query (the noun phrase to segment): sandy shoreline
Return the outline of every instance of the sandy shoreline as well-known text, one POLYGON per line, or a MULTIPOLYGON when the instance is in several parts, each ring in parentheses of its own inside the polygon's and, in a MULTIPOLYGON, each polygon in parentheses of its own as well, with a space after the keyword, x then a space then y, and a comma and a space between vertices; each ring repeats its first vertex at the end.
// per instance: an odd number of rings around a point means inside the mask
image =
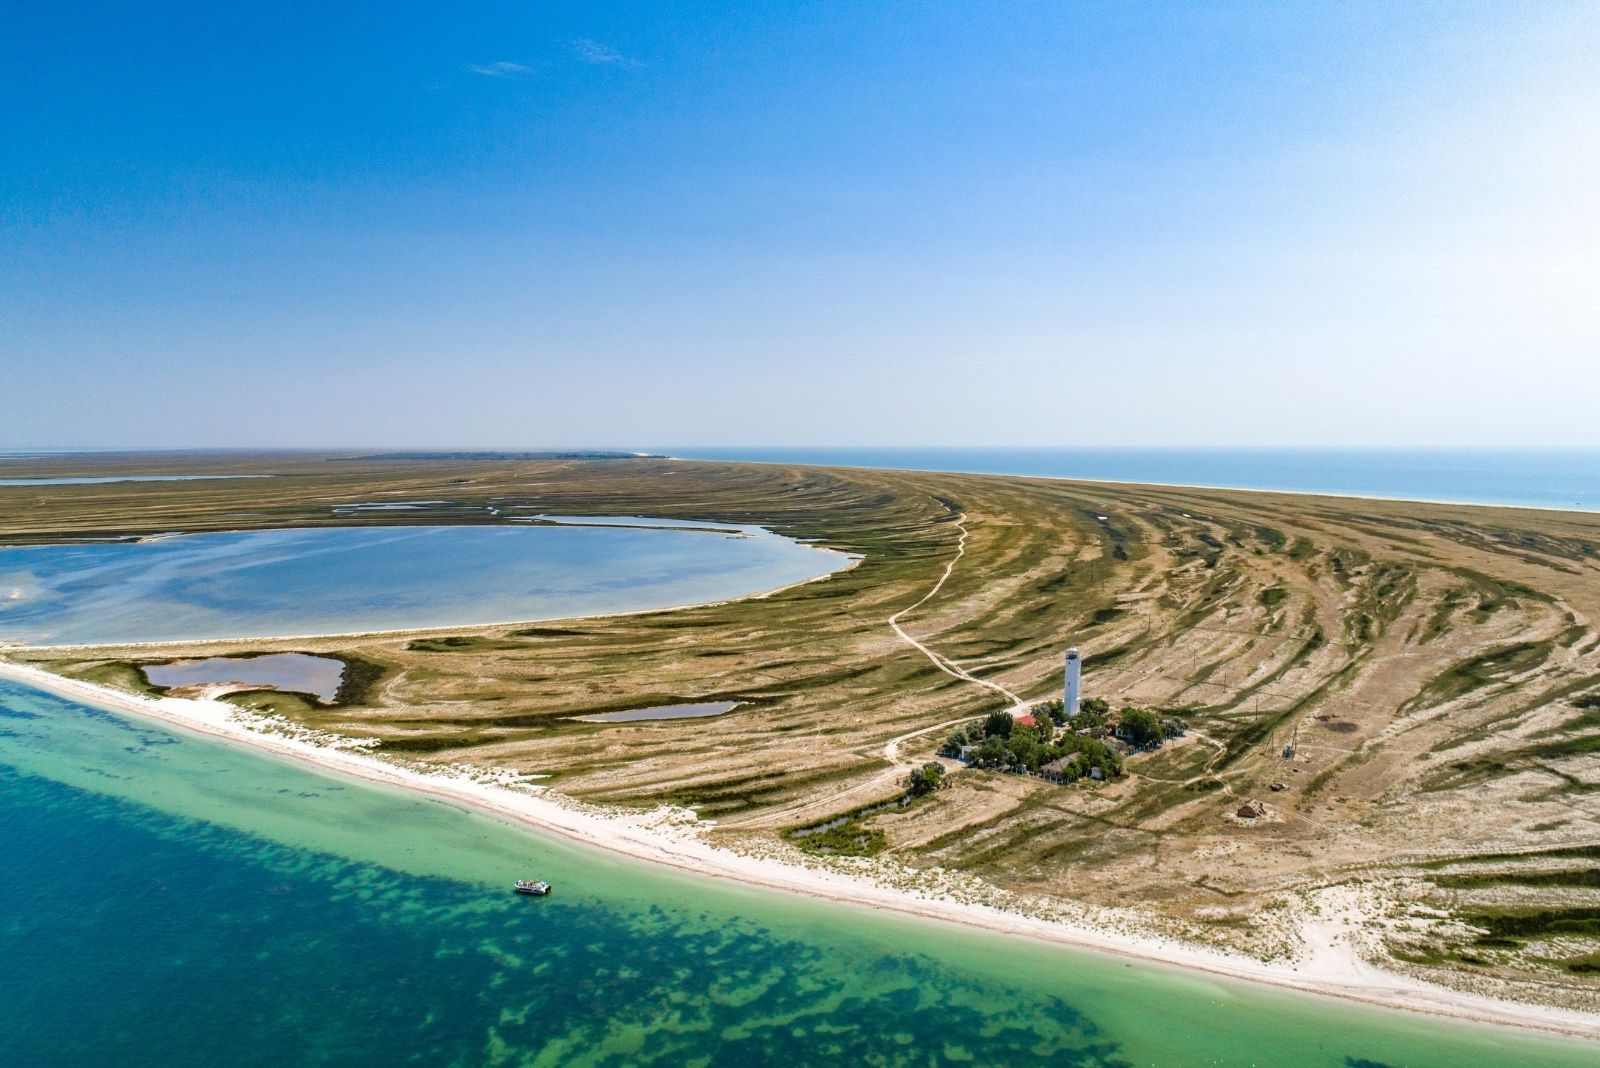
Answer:
POLYGON ((940 896, 923 896, 866 875, 823 869, 777 857, 745 854, 711 844, 703 833, 709 827, 681 811, 615 815, 493 772, 425 772, 389 763, 358 747, 337 747, 313 739, 254 730, 246 712, 217 700, 146 697, 56 675, 35 667, 0 660, 0 676, 78 701, 175 726, 344 775, 411 790, 633 858, 760 887, 895 911, 1010 935, 1117 954, 1293 990, 1338 997, 1388 1007, 1600 1040, 1600 1016, 1455 991, 1384 971, 1362 961, 1339 937, 1337 917, 1309 926, 1305 933, 1313 949, 1303 961, 1268 963, 1184 943, 1171 938, 1053 920, 940 896))

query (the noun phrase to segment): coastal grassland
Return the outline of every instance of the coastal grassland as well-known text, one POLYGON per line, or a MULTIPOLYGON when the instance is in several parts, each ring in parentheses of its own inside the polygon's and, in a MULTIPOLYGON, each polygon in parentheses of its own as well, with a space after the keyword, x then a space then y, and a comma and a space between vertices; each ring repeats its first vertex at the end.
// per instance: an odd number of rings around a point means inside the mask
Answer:
POLYGON ((1018 892, 1145 909, 1214 941, 1257 950, 1280 942, 1281 902, 1305 890, 1355 881, 1388 887, 1397 911, 1373 925, 1374 951, 1431 978, 1549 1000, 1595 1005, 1600 934, 1586 917, 1600 902, 1583 856, 1553 857, 1600 844, 1600 516, 1254 493, 923 473, 682 462, 662 459, 413 461, 297 456, 202 461, 226 470, 272 471, 274 479, 24 489, 26 508, 0 493, 3 535, 12 541, 287 525, 500 522, 508 514, 653 516, 758 525, 859 556, 857 567, 767 596, 668 612, 385 635, 9 653, 124 686, 132 664, 155 657, 295 649, 363 663, 362 684, 326 707, 281 697, 274 710, 412 759, 477 762, 539 774, 564 793, 613 805, 683 804, 715 819, 731 840, 784 842, 786 833, 847 817, 836 843, 908 865, 964 870, 1018 892), (886 620, 934 588, 966 531, 965 552, 938 593, 900 621, 934 652, 1031 700, 1055 694, 1063 646, 1083 647, 1088 692, 1185 716, 1190 733, 1159 750, 1129 757, 1125 779, 1066 787, 998 772, 957 770, 945 788, 908 810, 872 808, 901 794, 906 770, 932 757, 946 723, 996 708, 996 695, 942 670, 894 634, 886 620), (738 700, 735 711, 709 719, 595 725, 577 716, 663 704, 738 700), (445 502, 410 512, 348 512, 339 505, 408 499, 445 502), (1239 817, 1244 800, 1261 801, 1265 815, 1239 817))

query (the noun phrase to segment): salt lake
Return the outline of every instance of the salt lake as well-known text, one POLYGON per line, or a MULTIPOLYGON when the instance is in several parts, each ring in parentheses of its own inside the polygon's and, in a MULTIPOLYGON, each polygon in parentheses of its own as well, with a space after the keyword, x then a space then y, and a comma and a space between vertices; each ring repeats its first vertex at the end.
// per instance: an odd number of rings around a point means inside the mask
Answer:
POLYGON ((848 555, 815 548, 754 526, 712 530, 674 526, 574 526, 510 523, 504 525, 321 527, 197 534, 135 542, 82 543, 0 548, 0 640, 32 644, 103 644, 422 629, 653 610, 731 599, 824 576, 851 563, 848 555))

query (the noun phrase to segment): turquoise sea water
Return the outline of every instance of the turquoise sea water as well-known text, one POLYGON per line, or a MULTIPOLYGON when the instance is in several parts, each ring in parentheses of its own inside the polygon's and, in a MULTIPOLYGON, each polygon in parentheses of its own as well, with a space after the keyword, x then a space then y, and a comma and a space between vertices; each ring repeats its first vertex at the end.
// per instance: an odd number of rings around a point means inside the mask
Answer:
POLYGON ((732 598, 824 575, 848 563, 847 556, 814 549, 755 527, 737 537, 700 530, 507 525, 312 528, 191 535, 139 543, 71 544, 0 548, 0 639, 57 645, 411 629, 637 611, 732 598))
POLYGON ((1600 511, 1600 449, 1325 449, 1021 448, 685 447, 659 450, 679 457, 1020 475, 1268 490, 1600 511))
POLYGON ((322 773, 0 682, 0 1065, 280 1065, 801 1065, 820 1064, 1405 1066, 1593 1066, 1600 1046, 1367 1008, 734 885, 626 861, 439 803, 322 773), (529 901, 506 892, 515 877, 552 880, 553 897, 529 901))

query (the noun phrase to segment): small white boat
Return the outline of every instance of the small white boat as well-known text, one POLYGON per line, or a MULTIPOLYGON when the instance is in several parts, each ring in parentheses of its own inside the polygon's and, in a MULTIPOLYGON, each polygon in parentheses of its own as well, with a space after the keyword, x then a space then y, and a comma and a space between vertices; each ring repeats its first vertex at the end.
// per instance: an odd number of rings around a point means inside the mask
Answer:
POLYGON ((543 881, 519 880, 514 884, 515 893, 538 896, 544 896, 549 894, 552 888, 550 884, 543 881))

